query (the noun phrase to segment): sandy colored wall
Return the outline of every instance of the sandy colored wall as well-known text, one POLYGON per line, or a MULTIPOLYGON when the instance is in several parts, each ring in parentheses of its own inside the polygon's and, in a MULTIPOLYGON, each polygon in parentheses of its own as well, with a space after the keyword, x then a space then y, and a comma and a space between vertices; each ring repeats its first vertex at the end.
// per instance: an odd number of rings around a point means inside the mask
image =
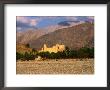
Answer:
POLYGON ((65 45, 61 45, 57 44, 55 46, 48 48, 46 44, 44 44, 44 46, 41 51, 44 52, 49 51, 47 52, 51 52, 49 53, 53 52, 57 53, 59 51, 64 51, 65 49, 65 45))

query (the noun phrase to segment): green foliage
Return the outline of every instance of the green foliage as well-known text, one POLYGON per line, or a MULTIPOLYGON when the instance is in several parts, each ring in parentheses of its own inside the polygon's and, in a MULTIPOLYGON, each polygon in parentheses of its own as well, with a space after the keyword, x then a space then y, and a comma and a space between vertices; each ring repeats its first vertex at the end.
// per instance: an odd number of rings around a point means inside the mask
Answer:
POLYGON ((20 60, 18 59, 25 60, 34 60, 35 59, 35 55, 34 55, 31 53, 25 52, 24 54, 20 53, 17 52, 16 55, 16 60, 20 60))
POLYGON ((52 58, 53 57, 53 53, 45 52, 40 52, 37 54, 43 58, 52 58))
POLYGON ((29 43, 25 45, 27 48, 31 48, 30 47, 29 43))
POLYGON ((53 53, 45 52, 39 52, 41 53, 37 54, 43 58, 56 59, 60 59, 73 58, 94 58, 94 48, 88 48, 84 47, 78 50, 71 50, 68 48, 66 48, 66 50, 62 52, 56 52, 58 53, 51 52, 53 53))
POLYGON ((23 54, 21 53, 16 52, 16 60, 23 58, 23 54))
POLYGON ((25 60, 34 60, 35 58, 36 57, 32 54, 28 54, 30 53, 25 52, 24 57, 25 60))
POLYGON ((38 54, 38 51, 34 48, 33 47, 32 52, 29 52, 34 55, 38 54))
POLYGON ((32 52, 36 52, 35 47, 34 49, 33 47, 32 52))
POLYGON ((84 47, 79 50, 78 51, 78 56, 81 58, 94 58, 94 48, 88 48, 84 47))
POLYGON ((36 57, 41 56, 42 58, 53 59, 67 59, 72 58, 70 59, 75 58, 94 58, 94 48, 90 48, 84 47, 78 50, 71 50, 68 48, 64 49, 66 50, 62 52, 53 53, 55 52, 50 53, 48 52, 39 52, 34 49, 33 48, 31 53, 30 51, 30 53, 26 52, 23 54, 17 52, 16 55, 16 59, 19 60, 17 59, 26 60, 34 60, 36 57))
POLYGON ((65 49, 67 51, 69 51, 70 50, 68 46, 66 46, 65 49))

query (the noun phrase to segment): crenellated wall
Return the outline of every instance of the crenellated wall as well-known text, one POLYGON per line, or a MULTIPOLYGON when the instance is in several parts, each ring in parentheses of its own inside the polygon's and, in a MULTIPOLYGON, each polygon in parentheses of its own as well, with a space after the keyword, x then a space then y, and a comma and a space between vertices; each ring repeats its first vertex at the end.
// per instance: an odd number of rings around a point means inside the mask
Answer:
POLYGON ((51 53, 52 52, 57 53, 59 50, 61 52, 65 50, 65 45, 56 44, 55 46, 51 47, 47 47, 47 45, 45 43, 44 46, 40 51, 41 52, 46 52, 47 51, 51 53))

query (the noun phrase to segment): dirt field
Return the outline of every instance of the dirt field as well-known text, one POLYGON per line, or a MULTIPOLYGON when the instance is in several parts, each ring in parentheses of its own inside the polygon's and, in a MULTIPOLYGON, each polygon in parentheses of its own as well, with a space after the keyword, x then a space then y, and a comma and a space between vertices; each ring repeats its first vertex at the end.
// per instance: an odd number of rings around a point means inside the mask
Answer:
POLYGON ((17 66, 16 70, 16 74, 94 74, 94 60, 92 59, 82 59, 84 60, 76 59, 67 59, 63 60, 59 59, 61 60, 52 60, 36 61, 18 61, 16 64, 16 68, 17 66))

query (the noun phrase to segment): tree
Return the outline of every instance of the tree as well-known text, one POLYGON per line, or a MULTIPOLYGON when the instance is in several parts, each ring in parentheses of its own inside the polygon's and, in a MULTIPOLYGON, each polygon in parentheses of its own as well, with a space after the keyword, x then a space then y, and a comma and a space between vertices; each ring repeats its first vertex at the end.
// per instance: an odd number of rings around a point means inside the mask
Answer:
POLYGON ((25 52, 24 57, 25 60, 34 60, 35 58, 36 57, 32 54, 28 54, 30 53, 25 52))
POLYGON ((24 56, 22 53, 16 52, 16 60, 22 59, 24 56))
POLYGON ((94 48, 90 48, 85 47, 81 48, 79 51, 78 49, 78 54, 79 56, 77 57, 82 58, 93 58, 94 56, 94 48))
POLYGON ((69 51, 70 50, 68 46, 66 46, 65 49, 67 51, 69 51))
POLYGON ((50 55, 51 60, 52 59, 55 59, 55 53, 53 51, 50 55))
POLYGON ((35 48, 32 48, 32 53, 35 55, 37 52, 35 48))
POLYGON ((94 58, 94 47, 92 47, 89 52, 89 56, 90 58, 94 58))
MULTIPOLYGON (((70 50, 67 46, 66 49, 64 51, 55 53, 54 52, 50 53, 48 52, 36 52, 38 53, 33 55, 39 56, 38 55, 42 57, 42 58, 55 59, 62 59, 69 58, 67 59, 72 58, 94 58, 94 48, 89 48, 85 47, 81 48, 78 50, 70 50)), ((34 54, 32 53, 31 53, 32 55, 34 54)), ((33 51, 34 51, 34 50, 33 49, 33 51)))
POLYGON ((29 43, 25 45, 27 48, 31 48, 30 47, 29 43))
POLYGON ((16 52, 16 60, 23 58, 23 54, 22 54, 18 52, 16 52))
POLYGON ((73 50, 72 49, 69 53, 68 57, 71 58, 77 58, 77 51, 73 50))

